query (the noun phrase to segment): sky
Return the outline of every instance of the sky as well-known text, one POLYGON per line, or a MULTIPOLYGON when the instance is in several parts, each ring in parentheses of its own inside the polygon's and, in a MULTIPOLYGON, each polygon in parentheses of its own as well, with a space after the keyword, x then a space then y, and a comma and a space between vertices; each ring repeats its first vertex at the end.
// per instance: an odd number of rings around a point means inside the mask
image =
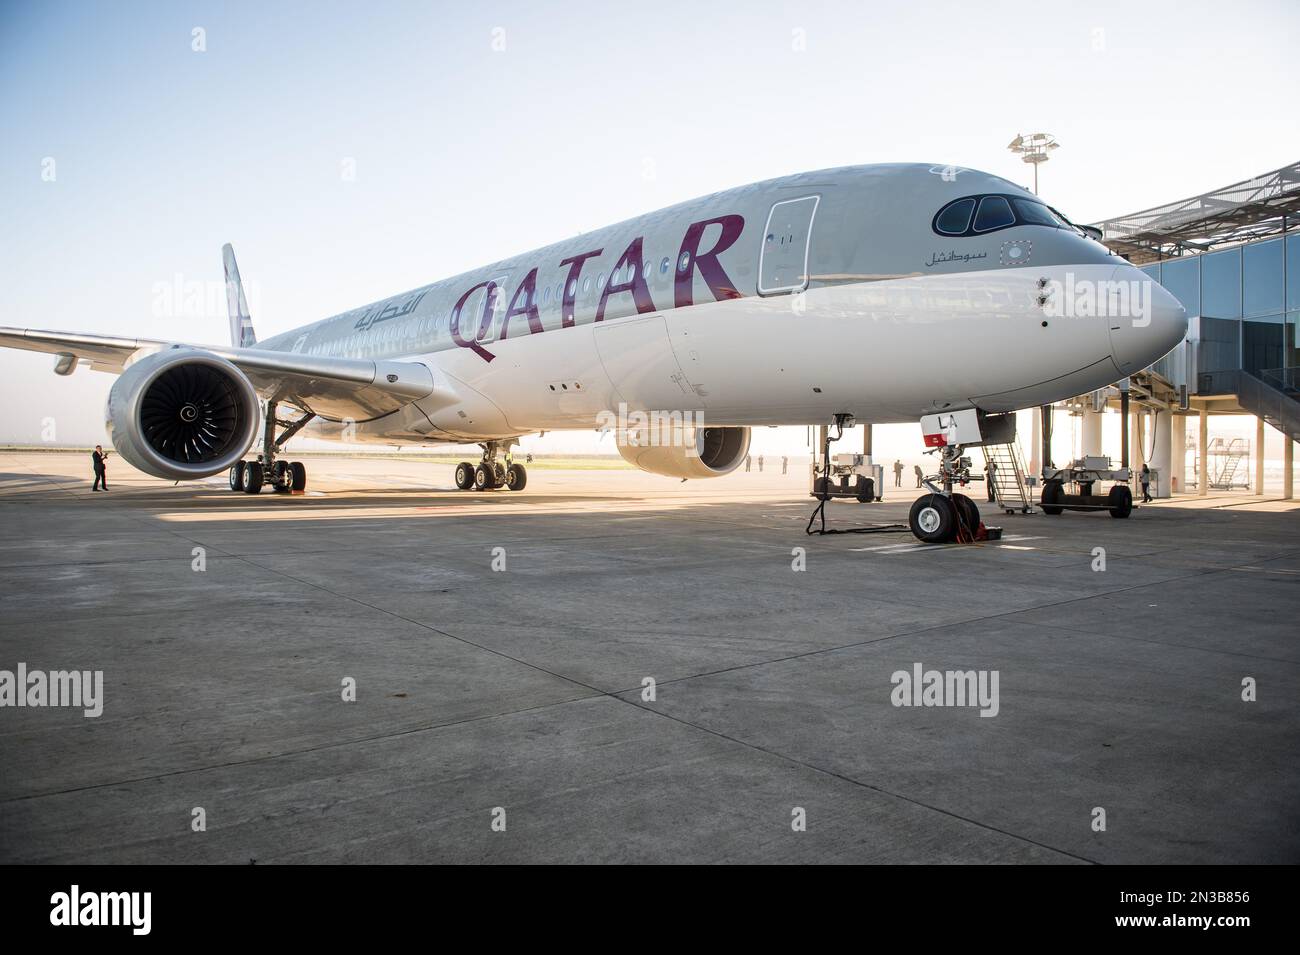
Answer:
MULTIPOLYGON (((1043 197, 1077 221, 1088 222, 1185 197, 1285 165, 1300 156, 1295 45, 1300 5, 1292 1, 1221 3, 880 3, 852 2, 584 3, 93 3, 0 1, 0 324, 217 343, 227 342, 219 247, 234 242, 259 337, 694 196, 784 174, 854 163, 917 161, 975 167, 1029 185, 1033 171, 1005 148, 1016 133, 1051 132, 1062 145, 1040 172, 1043 197)), ((102 408, 112 377, 83 370, 66 379, 51 374, 52 357, 0 350, 0 442, 38 443, 54 425, 56 443, 91 444, 103 439, 102 408)), ((901 425, 876 429, 880 454, 919 458, 919 429, 901 425)), ((801 428, 755 433, 755 450, 799 452, 806 432, 801 428)), ((593 437, 546 436, 537 451, 597 450, 593 437)))

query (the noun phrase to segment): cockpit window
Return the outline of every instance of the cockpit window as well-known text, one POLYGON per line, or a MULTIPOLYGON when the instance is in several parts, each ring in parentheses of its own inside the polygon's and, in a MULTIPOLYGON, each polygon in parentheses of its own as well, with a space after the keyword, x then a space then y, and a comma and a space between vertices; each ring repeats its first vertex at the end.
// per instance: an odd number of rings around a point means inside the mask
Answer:
POLYGON ((934 227, 936 231, 948 235, 962 235, 967 231, 976 202, 975 198, 965 198, 950 204, 941 211, 936 218, 934 227))
POLYGON ((1059 227, 1060 223, 1045 205, 1034 201, 1017 198, 1012 201, 1018 218, 1026 224, 1041 225, 1055 227, 1059 227))
POLYGON ((940 209, 932 221, 932 230, 940 235, 967 237, 984 234, 1009 227, 1030 225, 1064 229, 1082 233, 1081 229, 1055 210, 1034 199, 1019 196, 994 194, 962 197, 951 201, 940 209))
POLYGON ((986 196, 980 200, 979 208, 976 215, 973 227, 976 232, 983 233, 1006 227, 1015 223, 1015 217, 1006 198, 999 196, 986 196))

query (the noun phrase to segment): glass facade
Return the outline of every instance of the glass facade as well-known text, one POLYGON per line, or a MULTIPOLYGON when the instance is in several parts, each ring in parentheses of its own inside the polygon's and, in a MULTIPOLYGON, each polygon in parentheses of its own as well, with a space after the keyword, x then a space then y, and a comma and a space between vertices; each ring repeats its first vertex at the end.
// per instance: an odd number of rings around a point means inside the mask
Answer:
POLYGON ((1142 270, 1169 290, 1186 307, 1190 321, 1190 339, 1196 343, 1196 373, 1240 369, 1257 374, 1263 370, 1300 367, 1300 349, 1296 348, 1300 321, 1300 233, 1283 237, 1267 239, 1221 251, 1180 257, 1144 266, 1142 270))

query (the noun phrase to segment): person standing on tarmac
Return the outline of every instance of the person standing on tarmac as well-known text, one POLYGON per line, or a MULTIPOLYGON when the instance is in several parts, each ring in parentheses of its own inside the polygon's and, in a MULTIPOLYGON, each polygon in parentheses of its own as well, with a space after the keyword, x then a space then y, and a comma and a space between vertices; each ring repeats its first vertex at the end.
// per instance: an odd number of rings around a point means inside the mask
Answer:
POLYGON ((895 480, 895 487, 901 487, 901 478, 904 468, 904 466, 900 459, 896 459, 893 465, 895 480))
POLYGON ((916 488, 922 488, 923 474, 922 468, 918 465, 914 465, 914 469, 916 481, 916 488))
POLYGON ((103 451, 102 446, 97 445, 92 455, 92 465, 95 477, 92 491, 100 491, 102 486, 102 490, 107 491, 108 489, 106 479, 106 460, 107 454, 103 451))
POLYGON ((1150 491, 1151 472, 1148 465, 1144 463, 1140 472, 1140 481, 1143 497, 1143 503, 1149 503, 1153 501, 1150 491))

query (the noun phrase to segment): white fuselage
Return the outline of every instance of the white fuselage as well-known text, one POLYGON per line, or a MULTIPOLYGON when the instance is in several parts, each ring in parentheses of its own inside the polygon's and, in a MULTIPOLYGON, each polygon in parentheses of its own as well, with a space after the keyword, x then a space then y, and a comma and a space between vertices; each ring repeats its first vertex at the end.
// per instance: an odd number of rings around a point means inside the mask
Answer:
POLYGON ((937 234, 930 220, 943 204, 964 193, 1030 196, 1010 183, 974 172, 951 183, 923 166, 851 167, 763 183, 683 204, 425 287, 275 338, 258 346, 307 354, 416 361, 432 369, 439 396, 367 422, 320 420, 317 434, 389 443, 482 441, 546 430, 595 428, 601 415, 619 409, 692 413, 712 427, 824 423, 840 412, 864 422, 907 422, 938 410, 974 407, 997 413, 1058 400, 1104 386, 1154 361, 1182 338, 1182 309, 1165 294, 1142 323, 1091 316, 1058 317, 1044 301, 1044 289, 1143 275, 1093 241, 1067 229, 1025 224, 958 238, 937 234), (806 206, 804 221, 786 212, 806 206))

